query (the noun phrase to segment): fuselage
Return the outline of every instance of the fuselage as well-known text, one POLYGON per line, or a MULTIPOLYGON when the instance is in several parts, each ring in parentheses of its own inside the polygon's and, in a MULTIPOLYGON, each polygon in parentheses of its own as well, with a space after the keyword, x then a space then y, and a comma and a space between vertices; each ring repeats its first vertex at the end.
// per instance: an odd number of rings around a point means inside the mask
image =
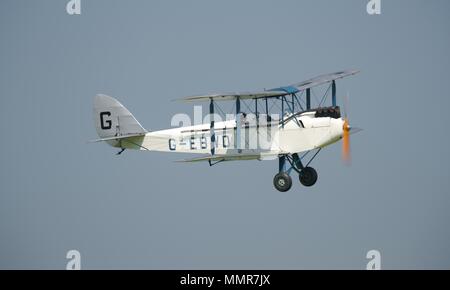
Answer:
POLYGON ((277 120, 270 122, 251 122, 241 121, 241 130, 236 129, 236 120, 231 120, 219 122, 215 122, 213 131, 215 136, 212 143, 211 138, 211 131, 210 124, 203 124, 149 132, 142 136, 134 137, 125 141, 109 141, 111 145, 116 147, 154 151, 188 153, 209 154, 211 150, 211 144, 214 144, 216 154, 225 154, 233 152, 251 152, 255 154, 267 155, 297 153, 327 146, 342 138, 344 121, 340 118, 326 117, 316 117, 314 111, 298 114, 295 118, 288 114, 283 117, 284 123, 277 120))

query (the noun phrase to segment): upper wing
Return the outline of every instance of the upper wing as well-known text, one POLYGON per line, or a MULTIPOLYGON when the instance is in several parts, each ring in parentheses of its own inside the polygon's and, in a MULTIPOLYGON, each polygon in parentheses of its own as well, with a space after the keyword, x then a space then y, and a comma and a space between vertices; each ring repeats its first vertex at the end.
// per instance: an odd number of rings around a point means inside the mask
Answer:
POLYGON ((229 100, 234 100, 238 97, 241 99, 251 99, 271 97, 276 97, 283 96, 289 94, 284 91, 262 91, 258 92, 246 92, 224 93, 219 93, 215 94, 205 95, 192 96, 181 99, 181 100, 189 102, 192 101, 205 101, 212 100, 216 101, 220 100, 224 101, 229 100))
POLYGON ((192 96, 181 99, 183 101, 191 102, 196 101, 206 101, 210 100, 219 101, 235 100, 237 98, 246 99, 270 98, 284 96, 296 93, 303 90, 317 86, 339 79, 349 76, 353 75, 359 72, 358 70, 347 70, 343 71, 322 75, 309 80, 293 84, 288 86, 280 87, 262 91, 249 92, 219 93, 206 95, 202 95, 192 96))
POLYGON ((291 85, 292 87, 296 87, 299 91, 303 90, 317 86, 339 79, 356 74, 360 71, 358 70, 345 70, 347 71, 342 71, 334 73, 322 75, 302 82, 296 83, 291 85))

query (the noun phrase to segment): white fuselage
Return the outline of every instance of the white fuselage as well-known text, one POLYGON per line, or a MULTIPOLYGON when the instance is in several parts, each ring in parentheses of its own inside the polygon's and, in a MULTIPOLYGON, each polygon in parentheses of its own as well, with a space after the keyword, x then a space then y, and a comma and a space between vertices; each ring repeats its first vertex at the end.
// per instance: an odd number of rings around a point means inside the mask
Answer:
MULTIPOLYGON (((236 130, 236 120, 232 120, 214 123, 215 144, 215 154, 226 154, 239 152, 259 154, 263 160, 265 155, 269 156, 273 155, 298 153, 324 147, 338 141, 343 135, 344 120, 327 117, 314 117, 314 112, 305 112, 281 125, 276 121, 270 126, 258 123, 246 126, 244 121, 241 125, 241 130, 236 130)), ((199 125, 149 132, 143 136, 133 137, 128 140, 116 141, 108 141, 111 145, 124 148, 169 152, 192 153, 207 154, 211 153, 211 133, 210 124, 199 125)), ((290 117, 286 114, 285 119, 290 117)))

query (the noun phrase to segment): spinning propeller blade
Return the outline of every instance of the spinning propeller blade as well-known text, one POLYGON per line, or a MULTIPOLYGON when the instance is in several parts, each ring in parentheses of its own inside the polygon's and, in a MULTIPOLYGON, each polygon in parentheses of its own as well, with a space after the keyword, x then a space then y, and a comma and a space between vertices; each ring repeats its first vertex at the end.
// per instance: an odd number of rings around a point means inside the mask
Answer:
POLYGON ((347 94, 344 98, 344 118, 342 144, 342 158, 343 162, 347 165, 351 165, 350 139, 350 132, 351 128, 349 124, 349 121, 347 113, 348 113, 348 92, 347 94))
POLYGON ((346 165, 350 165, 351 163, 350 144, 350 131, 351 129, 349 125, 348 119, 347 116, 344 120, 343 129, 343 134, 342 153, 342 159, 346 165))

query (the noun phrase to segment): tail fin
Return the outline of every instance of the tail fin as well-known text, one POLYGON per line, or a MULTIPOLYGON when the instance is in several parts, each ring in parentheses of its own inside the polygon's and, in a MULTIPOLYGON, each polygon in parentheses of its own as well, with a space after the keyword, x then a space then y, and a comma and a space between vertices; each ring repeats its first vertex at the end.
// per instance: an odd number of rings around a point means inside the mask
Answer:
POLYGON ((114 137, 145 134, 147 132, 135 118, 120 102, 113 98, 108 96, 99 94, 94 97, 94 117, 96 130, 100 138, 105 139, 111 145, 117 147, 117 139, 115 142, 114 137), (112 139, 114 140, 107 140, 112 139))

